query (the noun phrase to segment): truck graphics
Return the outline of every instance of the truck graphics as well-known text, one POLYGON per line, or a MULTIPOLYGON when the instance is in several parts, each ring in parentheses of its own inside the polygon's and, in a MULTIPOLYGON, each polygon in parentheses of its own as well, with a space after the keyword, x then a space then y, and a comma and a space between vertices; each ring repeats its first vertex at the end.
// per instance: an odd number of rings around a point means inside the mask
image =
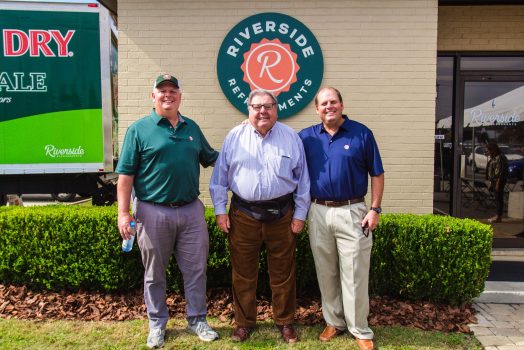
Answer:
POLYGON ((101 36, 102 20, 98 10, 89 9, 78 11, 55 11, 38 7, 29 9, 0 8, 1 49, 0 68, 0 173, 24 173, 27 169, 36 174, 41 166, 43 173, 55 172, 62 173, 84 171, 112 171, 111 132, 106 130, 111 120, 110 103, 106 117, 103 109, 103 95, 111 96, 109 89, 103 93, 103 76, 109 76, 109 54, 102 51, 106 41, 109 48, 109 36, 105 39, 101 36), (100 62, 108 62, 103 67, 100 62))
POLYGON ((21 56, 25 54, 29 51, 31 57, 40 57, 40 53, 47 57, 56 57, 54 56, 64 57, 73 56, 73 52, 69 52, 68 45, 76 30, 69 30, 64 37, 59 30, 29 30, 27 33, 21 30, 15 29, 3 29, 3 50, 4 56, 21 56), (51 41, 57 46, 56 54, 52 47, 51 41))

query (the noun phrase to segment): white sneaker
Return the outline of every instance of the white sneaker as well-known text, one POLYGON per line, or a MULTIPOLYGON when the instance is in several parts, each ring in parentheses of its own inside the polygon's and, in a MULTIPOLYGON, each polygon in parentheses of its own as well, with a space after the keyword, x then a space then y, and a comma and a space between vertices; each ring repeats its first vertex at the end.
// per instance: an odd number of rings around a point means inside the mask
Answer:
POLYGON ((164 345, 165 330, 164 330, 160 328, 153 328, 152 330, 151 328, 147 339, 147 346, 149 349, 160 348, 164 345))
POLYGON ((218 339, 219 337, 218 333, 211 328, 206 321, 202 321, 193 326, 188 325, 187 329, 194 333, 198 336, 200 340, 208 342, 218 339))

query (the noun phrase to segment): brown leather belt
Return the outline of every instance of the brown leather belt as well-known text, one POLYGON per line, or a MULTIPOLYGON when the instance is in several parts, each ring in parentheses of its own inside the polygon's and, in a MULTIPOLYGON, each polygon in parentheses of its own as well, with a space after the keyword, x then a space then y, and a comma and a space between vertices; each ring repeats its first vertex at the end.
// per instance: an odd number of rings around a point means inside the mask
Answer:
POLYGON ((360 198, 351 199, 342 201, 336 201, 322 200, 313 198, 312 201, 314 203, 330 207, 339 207, 347 205, 355 204, 364 202, 364 197, 360 197, 360 198))

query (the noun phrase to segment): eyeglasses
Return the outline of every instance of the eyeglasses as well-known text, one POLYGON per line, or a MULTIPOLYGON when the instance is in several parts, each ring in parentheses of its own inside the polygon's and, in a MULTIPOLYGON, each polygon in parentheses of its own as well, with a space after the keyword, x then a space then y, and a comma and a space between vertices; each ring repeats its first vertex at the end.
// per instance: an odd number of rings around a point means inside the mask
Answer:
POLYGON ((269 110, 273 108, 276 104, 277 103, 269 103, 265 104, 251 104, 250 106, 256 111, 260 111, 262 108, 263 107, 267 110, 269 110))
POLYGON ((365 237, 368 237, 369 236, 369 232, 370 232, 368 224, 366 222, 366 225, 362 227, 362 231, 365 237))

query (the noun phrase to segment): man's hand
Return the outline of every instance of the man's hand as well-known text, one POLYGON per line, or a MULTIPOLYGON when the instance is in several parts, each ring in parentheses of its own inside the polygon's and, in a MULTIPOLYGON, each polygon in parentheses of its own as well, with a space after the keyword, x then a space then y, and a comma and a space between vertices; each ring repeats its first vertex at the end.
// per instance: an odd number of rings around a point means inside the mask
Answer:
POLYGON ((378 224, 380 219, 379 214, 373 210, 370 210, 366 215, 361 223, 362 227, 365 227, 367 223, 369 230, 374 231, 378 224))
POLYGON ((130 223, 133 219, 129 213, 119 213, 118 216, 118 227, 120 234, 123 239, 130 239, 131 237, 130 223))
POLYGON ((303 220, 296 219, 292 219, 291 224, 291 229, 292 233, 296 235, 297 234, 301 232, 304 227, 304 223, 305 224, 303 220))
POLYGON ((230 222, 229 217, 227 214, 221 214, 216 216, 216 222, 220 229, 225 233, 229 233, 230 226, 230 222))

